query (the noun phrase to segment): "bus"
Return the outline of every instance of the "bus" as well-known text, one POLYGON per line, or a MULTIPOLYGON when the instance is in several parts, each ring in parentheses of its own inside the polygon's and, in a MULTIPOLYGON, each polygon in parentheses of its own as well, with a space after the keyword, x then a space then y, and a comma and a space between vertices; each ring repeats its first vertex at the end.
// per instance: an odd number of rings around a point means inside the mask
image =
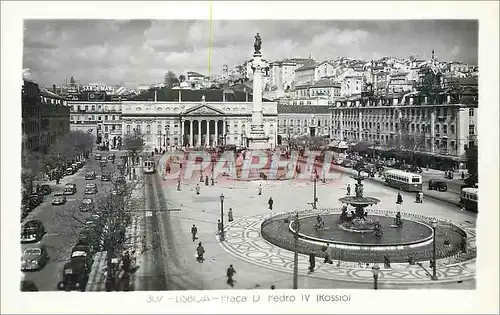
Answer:
POLYGON ((145 174, 152 174, 156 173, 156 164, 154 160, 145 160, 143 164, 143 170, 145 174))
POLYGON ((410 192, 418 192, 422 191, 422 176, 420 175, 400 170, 391 169, 384 172, 384 177, 388 186, 389 186, 410 192))
POLYGON ((461 206, 465 208, 466 210, 474 212, 478 212, 478 188, 467 187, 469 188, 465 188, 461 189, 460 202, 461 206))

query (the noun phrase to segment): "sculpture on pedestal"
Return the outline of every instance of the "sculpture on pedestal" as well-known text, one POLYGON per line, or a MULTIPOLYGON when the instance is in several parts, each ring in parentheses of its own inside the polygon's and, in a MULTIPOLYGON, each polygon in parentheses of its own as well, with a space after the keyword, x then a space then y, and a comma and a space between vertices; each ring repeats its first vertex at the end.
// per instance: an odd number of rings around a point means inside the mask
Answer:
POLYGON ((258 32, 255 36, 254 46, 255 54, 260 54, 260 52, 262 41, 260 36, 258 32))

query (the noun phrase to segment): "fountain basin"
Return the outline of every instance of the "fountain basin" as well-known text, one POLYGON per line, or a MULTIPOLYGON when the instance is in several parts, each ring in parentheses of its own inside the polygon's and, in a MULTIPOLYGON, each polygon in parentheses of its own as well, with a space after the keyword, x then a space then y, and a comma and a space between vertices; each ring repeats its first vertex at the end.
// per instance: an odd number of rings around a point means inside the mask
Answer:
MULTIPOLYGON (((390 227, 393 223, 394 217, 379 215, 369 215, 367 220, 379 221, 382 227, 383 235, 380 237, 376 237, 374 232, 368 227, 365 229, 354 229, 350 230, 347 226, 340 224, 339 215, 336 214, 321 215, 325 223, 325 228, 316 230, 313 225, 316 223, 316 215, 307 216, 299 219, 300 225, 299 238, 306 241, 338 248, 347 248, 355 250, 398 250, 423 246, 431 244, 433 236, 433 228, 426 224, 407 219, 403 219, 403 228, 390 227)), ((289 225, 289 229, 291 233, 295 233, 294 225, 292 221, 289 225)))

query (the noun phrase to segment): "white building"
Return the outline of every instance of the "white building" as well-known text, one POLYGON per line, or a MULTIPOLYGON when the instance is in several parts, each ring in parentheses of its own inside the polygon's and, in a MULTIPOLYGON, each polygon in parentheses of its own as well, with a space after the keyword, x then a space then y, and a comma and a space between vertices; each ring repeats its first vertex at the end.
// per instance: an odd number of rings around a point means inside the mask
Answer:
MULTIPOLYGON (((157 91, 151 91, 130 101, 124 101, 122 109, 122 123, 123 137, 138 131, 144 135, 147 148, 162 147, 212 147, 218 145, 233 144, 239 146, 246 146, 250 130, 252 111, 252 105, 251 98, 245 102, 247 96, 243 93, 237 91, 207 90, 173 90, 164 89, 157 91)), ((265 133, 270 136, 269 141, 274 148, 277 138, 277 111, 275 102, 263 102, 263 120, 265 133)))
POLYGON ((330 137, 331 127, 331 110, 326 106, 293 106, 280 104, 282 105, 278 105, 278 144, 281 144, 291 139, 303 136, 314 137, 322 136, 325 137, 330 137))

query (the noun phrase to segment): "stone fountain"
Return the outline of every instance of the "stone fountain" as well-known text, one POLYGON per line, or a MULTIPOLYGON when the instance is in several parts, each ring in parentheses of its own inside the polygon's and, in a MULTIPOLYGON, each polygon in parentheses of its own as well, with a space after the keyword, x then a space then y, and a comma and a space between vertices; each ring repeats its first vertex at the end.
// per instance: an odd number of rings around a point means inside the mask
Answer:
POLYGON ((372 197, 365 197, 363 194, 363 186, 362 181, 367 178, 361 175, 361 169, 357 168, 358 174, 351 177, 357 181, 355 188, 355 196, 348 196, 338 199, 343 203, 352 206, 356 209, 349 218, 347 212, 347 206, 344 206, 342 212, 340 219, 341 223, 340 227, 345 230, 361 233, 377 231, 375 232, 380 232, 380 224, 371 220, 367 220, 367 212, 365 212, 365 207, 380 203, 379 199, 372 197))

